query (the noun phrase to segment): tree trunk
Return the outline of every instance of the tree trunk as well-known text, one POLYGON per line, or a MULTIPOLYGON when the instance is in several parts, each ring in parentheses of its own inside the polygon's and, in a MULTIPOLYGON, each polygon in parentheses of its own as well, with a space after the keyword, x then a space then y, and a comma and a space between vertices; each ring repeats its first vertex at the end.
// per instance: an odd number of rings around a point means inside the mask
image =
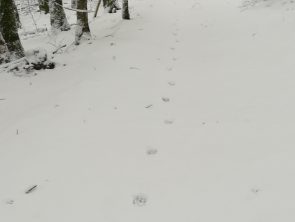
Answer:
POLYGON ((4 63, 5 63, 9 62, 9 52, 6 44, 4 40, 1 31, 0 34, 0 65, 4 63))
POLYGON ((49 0, 49 4, 50 18, 51 27, 54 29, 62 31, 66 31, 70 30, 70 26, 67 20, 66 15, 63 8, 63 1, 61 0, 49 0))
POLYGON ((10 53, 10 59, 18 59, 24 57, 24 50, 23 48, 18 34, 19 20, 18 14, 14 0, 0 0, 0 31, 5 42, 10 53))
POLYGON ((49 12, 49 0, 38 0, 39 6, 40 11, 44 11, 45 14, 48 14, 49 12))
POLYGON ((113 3, 113 0, 103 0, 103 4, 104 8, 110 7, 113 3))
POLYGON ((103 0, 103 4, 104 8, 106 8, 109 14, 110 13, 114 13, 118 10, 120 10, 119 3, 118 5, 118 0, 103 0))
POLYGON ((128 0, 123 0, 122 5, 122 18, 126 20, 129 20, 130 18, 129 8, 128 4, 128 0))
MULTIPOLYGON (((77 22, 76 37, 75 41, 76 45, 78 45, 83 35, 85 35, 87 39, 89 39, 91 35, 88 21, 88 13, 86 12, 77 11, 77 22)), ((77 3, 77 9, 79 10, 83 10, 87 11, 87 0, 78 0, 77 3)))
POLYGON ((22 26, 19 15, 17 7, 15 3, 14 2, 13 6, 15 18, 16 18, 17 28, 21 28, 22 26))

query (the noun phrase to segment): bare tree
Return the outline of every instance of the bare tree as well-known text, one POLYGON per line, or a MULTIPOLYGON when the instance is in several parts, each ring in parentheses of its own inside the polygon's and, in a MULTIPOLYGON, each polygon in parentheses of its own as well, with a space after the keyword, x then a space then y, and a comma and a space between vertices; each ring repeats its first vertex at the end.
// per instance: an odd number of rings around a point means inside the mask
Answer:
POLYGON ((24 50, 21 43, 18 32, 18 27, 19 29, 20 25, 18 14, 14 0, 0 0, 0 24, 1 42, 1 47, 3 51, 4 52, 9 51, 10 58, 11 60, 18 59, 24 57, 24 50))
POLYGON ((63 1, 61 0, 49 0, 49 4, 50 20, 51 25, 53 29, 56 29, 62 31, 66 31, 70 30, 70 26, 67 20, 65 12, 63 8, 63 1))
POLYGON ((77 24, 76 35, 75 44, 78 45, 83 35, 87 38, 89 38, 91 37, 89 25, 88 20, 87 4, 87 0, 78 0, 77 3, 77 24))
POLYGON ((129 20, 130 19, 130 15, 129 10, 128 0, 123 0, 122 5, 122 18, 126 20, 129 20))

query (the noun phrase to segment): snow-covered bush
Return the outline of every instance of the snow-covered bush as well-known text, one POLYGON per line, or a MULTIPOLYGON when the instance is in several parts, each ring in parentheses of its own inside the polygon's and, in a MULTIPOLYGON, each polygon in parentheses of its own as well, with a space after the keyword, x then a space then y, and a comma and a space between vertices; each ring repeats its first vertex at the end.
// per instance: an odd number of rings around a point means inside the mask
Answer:
POLYGON ((32 50, 26 52, 26 56, 27 64, 28 66, 29 64, 30 68, 37 70, 46 69, 53 69, 55 66, 54 62, 50 61, 48 58, 48 54, 46 50, 41 48, 32 50))
POLYGON ((35 70, 48 69, 54 69, 55 67, 55 63, 49 59, 48 53, 45 49, 39 48, 40 49, 35 49, 27 51, 25 55, 26 56, 22 58, 0 66, 0 71, 12 72, 18 75, 31 73, 31 72, 35 70))

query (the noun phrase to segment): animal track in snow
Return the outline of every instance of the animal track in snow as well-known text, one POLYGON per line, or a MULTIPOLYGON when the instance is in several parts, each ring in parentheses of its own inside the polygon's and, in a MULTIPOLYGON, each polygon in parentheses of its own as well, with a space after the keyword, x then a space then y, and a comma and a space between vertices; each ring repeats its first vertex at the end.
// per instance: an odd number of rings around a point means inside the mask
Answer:
POLYGON ((252 188, 251 191, 253 194, 257 194, 262 191, 260 190, 262 189, 256 188, 252 188))
POLYGON ((133 205, 140 207, 142 207, 146 205, 148 200, 147 196, 144 194, 138 194, 134 196, 133 199, 133 205))
POLYGON ((6 202, 5 203, 8 205, 12 205, 16 202, 12 199, 8 199, 4 201, 6 202))
POLYGON ((149 155, 156 155, 158 152, 158 150, 152 147, 147 147, 146 154, 149 155))
POLYGON ((171 86, 175 86, 177 84, 173 81, 169 81, 168 84, 171 86))
POLYGON ((173 124, 175 120, 171 118, 170 119, 166 119, 165 118, 164 123, 168 125, 172 125, 173 124))
POLYGON ((201 8, 201 4, 199 2, 195 2, 192 6, 191 8, 193 9, 196 8, 201 8))
POLYGON ((162 101, 165 102, 170 102, 170 98, 166 97, 162 97, 162 101))
POLYGON ((129 67, 130 70, 140 70, 140 68, 136 67, 129 67))
POLYGON ((208 28, 208 25, 206 24, 201 24, 201 27, 206 28, 208 28))

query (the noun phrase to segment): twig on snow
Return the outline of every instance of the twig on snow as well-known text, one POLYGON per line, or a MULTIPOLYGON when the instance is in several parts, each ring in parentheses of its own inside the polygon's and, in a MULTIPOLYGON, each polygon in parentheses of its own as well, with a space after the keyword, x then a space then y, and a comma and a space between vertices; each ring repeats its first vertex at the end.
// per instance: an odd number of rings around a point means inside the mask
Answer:
POLYGON ((28 194, 34 191, 38 186, 39 185, 35 185, 31 187, 24 193, 28 194))

